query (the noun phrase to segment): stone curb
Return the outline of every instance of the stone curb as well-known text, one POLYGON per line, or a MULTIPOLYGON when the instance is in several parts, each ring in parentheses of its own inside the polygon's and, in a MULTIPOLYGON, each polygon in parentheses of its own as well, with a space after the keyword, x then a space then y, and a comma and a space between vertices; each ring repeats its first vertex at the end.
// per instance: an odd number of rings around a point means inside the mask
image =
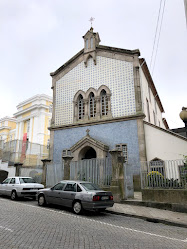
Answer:
POLYGON ((105 212, 117 215, 121 215, 123 216, 137 218, 150 222, 157 223, 161 223, 167 225, 180 227, 187 228, 187 224, 185 224, 177 222, 170 221, 162 219, 154 218, 143 216, 135 215, 133 214, 123 213, 115 211, 105 210, 105 212))

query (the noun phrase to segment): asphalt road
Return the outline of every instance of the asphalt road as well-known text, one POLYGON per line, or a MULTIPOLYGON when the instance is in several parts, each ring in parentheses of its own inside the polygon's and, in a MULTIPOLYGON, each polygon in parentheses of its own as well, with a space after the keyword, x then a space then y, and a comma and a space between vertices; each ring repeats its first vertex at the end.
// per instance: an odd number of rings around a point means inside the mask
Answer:
POLYGON ((40 207, 38 206, 36 201, 26 200, 12 201, 8 198, 0 197, 0 249, 16 249, 20 248, 39 249, 56 249, 60 248, 67 249, 92 249, 116 249, 120 248, 131 249, 150 249, 154 248, 165 249, 174 248, 178 249, 182 248, 187 249, 187 229, 183 228, 148 222, 140 219, 128 217, 106 213, 106 212, 99 214, 92 212, 87 212, 82 215, 74 215, 71 210, 56 206, 40 207))

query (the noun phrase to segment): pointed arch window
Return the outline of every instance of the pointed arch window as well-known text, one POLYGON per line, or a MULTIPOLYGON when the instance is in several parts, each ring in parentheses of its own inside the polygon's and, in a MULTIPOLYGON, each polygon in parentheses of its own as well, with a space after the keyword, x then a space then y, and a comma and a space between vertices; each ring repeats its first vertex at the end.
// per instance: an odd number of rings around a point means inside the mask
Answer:
POLYGON ((108 114, 108 100, 107 95, 105 90, 103 89, 101 92, 101 115, 103 116, 108 114))
POLYGON ((91 92, 89 96, 89 116, 91 117, 95 117, 96 113, 96 104, 95 97, 93 92, 91 92))
POLYGON ((84 104, 83 96, 80 94, 78 98, 78 117, 79 119, 83 119, 85 111, 84 104))
POLYGON ((93 48, 93 36, 90 41, 91 43, 91 48, 93 48))
POLYGON ((88 40, 87 38, 85 42, 86 44, 86 49, 88 49, 88 40))

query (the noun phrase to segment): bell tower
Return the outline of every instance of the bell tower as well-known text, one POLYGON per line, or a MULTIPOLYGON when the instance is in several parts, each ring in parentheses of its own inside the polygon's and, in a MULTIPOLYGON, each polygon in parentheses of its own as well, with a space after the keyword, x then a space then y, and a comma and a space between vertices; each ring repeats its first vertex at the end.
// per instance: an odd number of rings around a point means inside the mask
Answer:
POLYGON ((84 42, 84 60, 85 66, 87 66, 87 62, 90 57, 92 57, 94 61, 95 66, 96 64, 96 48, 99 44, 100 40, 99 34, 94 32, 93 33, 93 28, 92 26, 88 32, 87 30, 87 33, 83 36, 84 42))

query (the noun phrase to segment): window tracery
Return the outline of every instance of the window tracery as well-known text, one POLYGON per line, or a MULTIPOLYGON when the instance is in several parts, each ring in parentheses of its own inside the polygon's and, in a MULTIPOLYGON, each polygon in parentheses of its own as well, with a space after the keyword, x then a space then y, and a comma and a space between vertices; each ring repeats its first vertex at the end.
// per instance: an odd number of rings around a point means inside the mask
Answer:
POLYGON ((78 115, 79 119, 83 119, 84 115, 84 103, 83 96, 80 94, 78 98, 78 111, 79 109, 78 115))
POLYGON ((97 90, 93 88, 89 88, 86 93, 84 91, 80 90, 75 94, 73 102, 74 106, 74 122, 80 121, 82 120, 86 121, 94 119, 98 120, 103 118, 107 116, 107 117, 111 118, 112 117, 111 112, 111 101, 110 99, 111 93, 108 87, 104 85, 103 85, 101 86, 100 86, 98 90, 97 90))
POLYGON ((104 116, 108 114, 108 100, 107 95, 105 90, 103 89, 101 92, 101 115, 104 116))
POLYGON ((96 104, 95 97, 93 92, 91 92, 89 96, 89 116, 91 117, 95 117, 96 113, 96 104))

